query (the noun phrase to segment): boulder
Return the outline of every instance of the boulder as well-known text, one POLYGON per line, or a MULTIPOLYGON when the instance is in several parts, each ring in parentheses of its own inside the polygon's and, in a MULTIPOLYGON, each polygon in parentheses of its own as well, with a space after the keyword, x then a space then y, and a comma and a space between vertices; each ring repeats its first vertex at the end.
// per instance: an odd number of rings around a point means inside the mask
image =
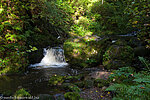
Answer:
POLYGON ((107 80, 109 76, 111 73, 112 72, 100 71, 95 71, 89 74, 91 78, 98 79, 100 79, 107 80))
POLYGON ((66 60, 71 66, 71 67, 78 68, 94 67, 101 63, 102 62, 102 58, 103 54, 105 51, 108 45, 110 45, 112 43, 110 39, 108 38, 103 38, 101 39, 100 37, 96 36, 84 36, 86 37, 73 38, 69 39, 66 41, 65 42, 63 47, 64 47, 65 54, 66 60))
POLYGON ((146 48, 145 46, 139 46, 134 48, 134 52, 135 56, 145 56, 149 57, 150 55, 150 48, 146 48))
POLYGON ((28 60, 29 58, 29 63, 31 64, 40 63, 40 62, 44 56, 43 53, 43 48, 38 48, 38 50, 30 52, 29 55, 28 60))
POLYGON ((133 48, 130 47, 130 46, 123 44, 125 45, 114 45, 116 44, 113 45, 108 48, 103 56, 103 64, 105 68, 110 69, 116 69, 121 67, 130 66, 132 61, 133 61, 134 54, 133 52, 133 48))

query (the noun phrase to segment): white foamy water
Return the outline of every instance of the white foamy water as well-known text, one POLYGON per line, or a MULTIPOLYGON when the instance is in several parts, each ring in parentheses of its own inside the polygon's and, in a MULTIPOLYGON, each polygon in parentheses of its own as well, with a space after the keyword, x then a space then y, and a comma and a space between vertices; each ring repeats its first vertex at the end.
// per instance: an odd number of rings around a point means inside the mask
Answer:
POLYGON ((44 56, 40 63, 35 64, 31 64, 30 67, 35 67, 35 69, 38 65, 39 66, 43 68, 54 67, 64 67, 68 65, 68 63, 66 63, 64 55, 64 50, 59 47, 56 47, 48 49, 44 48, 44 56))

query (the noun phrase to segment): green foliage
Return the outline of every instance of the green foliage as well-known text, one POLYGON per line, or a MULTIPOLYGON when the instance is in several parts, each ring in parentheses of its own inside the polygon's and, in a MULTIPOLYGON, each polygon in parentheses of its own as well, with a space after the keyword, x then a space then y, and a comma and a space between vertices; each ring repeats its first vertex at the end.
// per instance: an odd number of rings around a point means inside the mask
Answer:
POLYGON ((131 82, 132 84, 131 80, 133 80, 132 74, 134 74, 135 73, 133 68, 131 67, 121 67, 123 68, 119 68, 119 69, 113 72, 116 74, 111 74, 109 78, 112 82, 113 80, 118 83, 122 82, 126 83, 130 83, 131 82), (130 76, 131 76, 131 77, 130 78, 130 76))
POLYGON ((148 49, 150 44, 150 42, 148 38, 150 37, 149 34, 149 27, 150 23, 147 21, 150 20, 150 12, 149 14, 150 10, 149 8, 150 6, 150 1, 148 0, 134 1, 134 2, 131 0, 127 1, 126 2, 128 6, 124 12, 124 13, 129 15, 130 17, 130 19, 128 25, 134 27, 132 28, 136 28, 141 31, 139 33, 138 35, 139 39, 146 42, 147 44, 148 49))
POLYGON ((19 97, 30 97, 31 96, 26 90, 22 88, 23 89, 21 89, 17 91, 16 92, 14 95, 15 96, 18 98, 19 97))
MULTIPOLYGON (((99 1, 95 3, 94 4, 92 7, 91 11, 94 16, 95 23, 93 27, 95 27, 94 31, 92 27, 91 26, 92 30, 93 31, 98 33, 101 32, 101 33, 97 35, 117 34, 123 34, 128 33, 129 28, 128 27, 126 24, 127 24, 129 19, 127 14, 126 16, 123 12, 125 9, 125 5, 119 1, 111 2, 113 3, 104 2, 104 4, 101 4, 101 1, 99 1), (99 27, 96 26, 98 25, 99 27)), ((91 25, 93 25, 92 23, 91 25)))
POLYGON ((150 62, 144 58, 143 57, 139 57, 139 59, 141 62, 147 69, 148 70, 150 71, 150 62))
POLYGON ((83 26, 75 25, 72 27, 71 28, 72 32, 70 33, 73 35, 81 36, 82 37, 88 35, 92 35, 92 32, 91 32, 84 27, 83 26))
MULTIPOLYGON (((20 72, 25 71, 25 68, 28 64, 26 50, 26 35, 24 35, 25 28, 26 26, 26 22, 28 22, 29 16, 27 13, 30 8, 29 2, 28 4, 26 1, 26 0, 23 1, 15 0, 16 1, 12 0, 7 1, 5 0, 1 0, 0 5, 1 5, 0 10, 0 31, 0 60, 1 58, 0 67, 0 74, 11 73, 18 73, 20 69, 20 72), (21 12, 23 13, 20 13, 21 12)), ((31 0, 30 4, 32 2, 31 0)))
POLYGON ((67 5, 67 1, 57 0, 45 0, 44 4, 43 4, 44 6, 42 11, 43 11, 41 15, 43 16, 41 17, 45 17, 48 18, 49 23, 57 27, 54 27, 56 31, 60 35, 64 32, 68 32, 69 29, 71 24, 72 24, 72 19, 70 15, 70 14, 72 11, 73 10, 69 8, 71 8, 70 5, 67 5))
POLYGON ((60 12, 64 10, 59 10, 59 7, 55 7, 55 4, 56 5, 54 1, 49 2, 40 0, 29 0, 31 1, 25 0, 22 1, 18 0, 1 0, 0 3, 0 54, 0 60, 1 58, 0 67, 0 74, 11 73, 13 73, 25 71, 25 69, 28 65, 30 59, 30 55, 29 57, 27 53, 37 50, 37 48, 42 48, 52 44, 49 40, 51 40, 55 43, 59 43, 60 41, 57 42, 57 37, 63 33, 65 34, 63 30, 62 31, 63 27, 61 27, 55 28, 61 24, 61 25, 66 27, 67 26, 62 23, 64 23, 64 19, 62 18, 66 18, 65 12, 64 14, 60 12), (52 8, 50 10, 47 6, 51 3, 52 8), (60 17, 55 20, 53 17, 58 15, 60 17), (53 14, 51 14, 51 11, 54 11, 53 14), (55 12, 59 14, 54 14, 55 12), (60 22, 61 23, 56 23, 56 22, 60 22), (35 47, 35 46, 39 46, 40 47, 35 47), (59 21, 57 20, 60 19, 59 21))
POLYGON ((139 73, 134 72, 134 70, 129 67, 124 67, 117 70, 112 74, 111 74, 110 78, 114 84, 110 86, 105 90, 108 91, 114 91, 115 93, 114 100, 118 99, 125 100, 129 99, 133 100, 137 99, 136 100, 146 99, 150 98, 149 94, 150 90, 150 77, 149 73, 141 72, 137 72, 139 73))
MULTIPOLYGON (((28 53, 47 46, 50 45, 56 45, 64 42, 65 39, 68 38, 68 34, 73 37, 80 37, 84 38, 86 35, 90 36, 94 34, 96 35, 117 34, 123 34, 135 32, 138 33, 138 38, 147 43, 145 43, 148 48, 150 43, 149 36, 149 27, 150 23, 149 22, 150 16, 149 14, 150 10, 148 9, 150 5, 148 0, 135 1, 131 0, 105 0, 103 5, 100 0, 29 0, 22 0, 24 1, 16 0, 1 0, 0 5, 0 60, 1 58, 0 67, 0 73, 6 73, 12 70, 11 72, 17 72, 21 69, 25 69, 29 62, 28 60, 33 58, 27 55, 28 53), (59 36, 63 37, 59 40, 57 39, 58 35, 59 36)), ((89 63, 90 65, 96 62, 96 58, 91 57, 91 54, 95 48, 90 49, 88 46, 91 46, 89 42, 93 40, 85 40, 81 45, 77 43, 71 43, 73 52, 74 56, 78 56, 82 54, 87 54, 88 57, 84 56, 76 60, 80 62, 79 65, 87 67, 89 63), (80 60, 83 58, 87 58, 87 59, 80 60), (82 46, 86 44, 86 47, 82 46), (87 49, 84 51, 81 49, 87 49), (85 60, 86 63, 82 62, 85 60), (88 56, 88 51, 90 53, 88 56), (77 47, 77 49, 74 48, 77 47)), ((122 55, 125 57, 125 54, 122 55)))

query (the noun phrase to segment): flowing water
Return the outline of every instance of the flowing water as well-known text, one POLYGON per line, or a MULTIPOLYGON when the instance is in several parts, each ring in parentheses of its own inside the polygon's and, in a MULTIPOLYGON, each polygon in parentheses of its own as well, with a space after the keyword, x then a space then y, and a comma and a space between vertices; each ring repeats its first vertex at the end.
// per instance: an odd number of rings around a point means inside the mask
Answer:
POLYGON ((51 48, 44 48, 43 52, 44 51, 43 55, 44 53, 44 58, 42 59, 40 63, 34 64, 29 67, 33 67, 38 68, 39 65, 41 68, 46 68, 53 67, 57 68, 60 67, 64 67, 68 65, 65 60, 64 51, 62 48, 58 47, 55 47, 51 48))
POLYGON ((18 75, 4 76, 0 76, 0 93, 5 93, 6 91, 6 94, 11 93, 13 93, 19 89, 24 88, 28 90, 31 94, 32 95, 36 96, 42 94, 56 94, 61 93, 63 92, 56 88, 58 87, 49 87, 48 83, 49 77, 56 74, 59 75, 71 75, 75 73, 76 71, 67 67, 68 64, 65 61, 64 54, 64 50, 59 47, 56 47, 52 48, 44 48, 44 57, 41 61, 41 62, 36 64, 32 64, 29 68, 28 72, 23 75, 18 75))

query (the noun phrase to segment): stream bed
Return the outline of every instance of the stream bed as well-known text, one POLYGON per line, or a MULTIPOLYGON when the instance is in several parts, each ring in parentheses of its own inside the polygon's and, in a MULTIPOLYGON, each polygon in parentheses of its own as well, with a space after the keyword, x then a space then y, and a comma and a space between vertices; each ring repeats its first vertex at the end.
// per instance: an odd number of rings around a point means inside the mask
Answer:
POLYGON ((50 67, 48 68, 43 68, 29 69, 28 73, 27 73, 23 75, 18 75, 4 76, 0 76, 0 93, 9 94, 14 93, 18 90, 22 88, 24 88, 30 92, 32 96, 37 96, 41 94, 48 94, 52 95, 64 92, 62 91, 60 91, 57 87, 53 87, 53 88, 48 85, 48 81, 50 76, 57 74, 58 75, 71 75, 76 74, 76 70, 75 72, 74 70, 67 67, 58 68, 54 68, 50 67))

